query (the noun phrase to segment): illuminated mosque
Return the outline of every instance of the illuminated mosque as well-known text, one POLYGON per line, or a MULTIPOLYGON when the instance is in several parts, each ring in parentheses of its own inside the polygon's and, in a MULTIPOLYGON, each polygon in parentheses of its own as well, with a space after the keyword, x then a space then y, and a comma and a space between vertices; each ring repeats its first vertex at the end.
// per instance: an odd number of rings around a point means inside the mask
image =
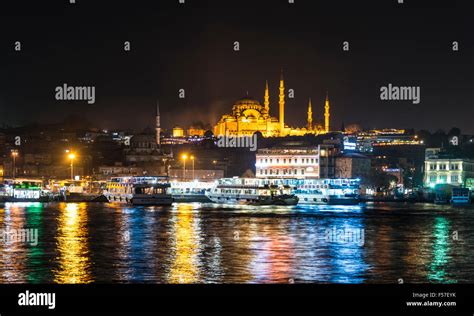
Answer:
POLYGON ((279 92, 279 118, 270 116, 270 107, 268 81, 266 84, 264 98, 264 105, 262 106, 259 101, 253 99, 247 96, 237 101, 234 105, 231 114, 223 115, 214 127, 214 135, 225 135, 250 136, 257 132, 261 132, 264 137, 302 136, 306 134, 314 134, 316 135, 330 132, 330 108, 328 94, 326 97, 324 111, 324 124, 313 124, 313 116, 311 100, 309 100, 307 116, 307 126, 302 128, 295 128, 287 126, 284 121, 285 103, 285 91, 283 73, 280 78, 279 92))

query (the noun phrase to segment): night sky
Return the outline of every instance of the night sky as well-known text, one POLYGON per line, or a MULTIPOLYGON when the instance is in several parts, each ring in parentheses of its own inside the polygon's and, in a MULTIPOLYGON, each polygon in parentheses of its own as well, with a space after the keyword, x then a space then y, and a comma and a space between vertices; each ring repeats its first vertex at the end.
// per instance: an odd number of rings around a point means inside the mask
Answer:
POLYGON ((213 125, 221 115, 229 112, 234 102, 247 93, 263 103, 265 80, 269 80, 272 115, 278 116, 278 82, 281 68, 284 72, 286 88, 295 90, 295 99, 286 99, 286 122, 291 126, 305 126, 308 97, 313 99, 314 122, 321 122, 325 95, 328 90, 331 102, 331 123, 337 130, 343 121, 346 126, 355 123, 367 128, 408 128, 438 130, 457 126, 467 133, 473 133, 474 95, 474 9, 463 6, 462 1, 425 1, 405 0, 403 5, 394 0, 362 1, 331 1, 297 0, 292 5, 285 0, 257 1, 223 1, 187 0, 184 5, 175 0, 159 1, 132 1, 76 0, 76 4, 50 0, 46 1, 18 1, 17 5, 0 3, 0 124, 19 125, 36 122, 45 123, 59 122, 69 115, 82 115, 99 127, 143 129, 147 126, 153 126, 156 100, 160 100, 162 125, 167 128, 200 120, 213 125), (65 83, 72 85, 95 85, 97 102, 91 105, 84 101, 56 101, 54 88, 65 83), (408 101, 380 101, 380 87, 390 83, 401 86, 421 86, 421 104, 413 104, 408 101), (22 41, 22 52, 14 52, 14 41, 22 41), (123 51, 123 41, 131 41, 131 52, 123 51), (459 52, 452 52, 452 41, 459 41, 459 52), (350 51, 342 51, 342 41, 349 41, 350 51), (178 89, 185 89, 186 99, 178 98, 178 89), (235 41, 240 42, 240 52, 233 51, 235 41))

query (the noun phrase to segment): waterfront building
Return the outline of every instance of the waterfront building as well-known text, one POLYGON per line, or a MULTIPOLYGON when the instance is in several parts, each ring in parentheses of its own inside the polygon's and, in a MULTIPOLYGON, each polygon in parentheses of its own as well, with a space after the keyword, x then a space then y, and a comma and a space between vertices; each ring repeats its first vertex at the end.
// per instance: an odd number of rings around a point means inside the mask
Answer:
POLYGON ((447 153, 440 149, 427 148, 426 153, 425 162, 424 185, 427 187, 434 188, 438 184, 447 184, 455 186, 466 187, 472 190, 474 189, 474 160, 463 157, 457 156, 447 153))
POLYGON ((344 154, 335 158, 335 174, 336 178, 365 178, 369 176, 371 168, 371 162, 370 158, 364 155, 357 153, 351 153, 347 154, 344 154))
POLYGON ((356 149, 360 152, 374 152, 374 149, 378 149, 379 147, 394 146, 419 146, 423 144, 423 141, 418 139, 416 135, 409 134, 406 130, 392 129, 383 129, 381 130, 373 130, 361 132, 357 133, 356 149))
POLYGON ((300 128, 289 127, 285 122, 285 87, 283 73, 280 78, 279 91, 279 117, 277 118, 270 115, 270 101, 268 82, 266 83, 264 97, 264 105, 247 95, 238 101, 233 105, 231 113, 223 115, 214 127, 213 131, 215 135, 227 135, 250 136, 259 131, 265 137, 302 136, 308 134, 313 134, 318 135, 330 132, 330 106, 328 94, 326 98, 324 109, 324 126, 321 124, 313 124, 313 116, 311 99, 308 106, 307 126, 300 128))
POLYGON ((261 178, 329 178, 334 176, 334 166, 335 150, 334 146, 328 145, 317 145, 319 146, 299 147, 279 147, 259 149, 256 155, 256 177, 261 178))

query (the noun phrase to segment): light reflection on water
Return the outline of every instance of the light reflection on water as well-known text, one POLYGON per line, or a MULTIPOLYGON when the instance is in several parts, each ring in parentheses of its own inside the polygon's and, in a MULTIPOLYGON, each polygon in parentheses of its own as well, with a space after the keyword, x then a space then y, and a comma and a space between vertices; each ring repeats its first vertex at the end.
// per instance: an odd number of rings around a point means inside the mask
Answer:
POLYGON ((407 283, 465 283, 474 281, 474 209, 422 204, 368 204, 364 206, 334 206, 288 207, 219 206, 199 203, 175 204, 171 207, 134 207, 112 204, 59 203, 8 203, 0 206, 0 230, 38 228, 39 242, 36 247, 25 243, 6 243, 0 240, 0 283, 226 283, 395 283, 401 278, 407 283), (342 240, 327 237, 335 231, 342 240))
POLYGON ((90 271, 91 263, 88 246, 88 231, 87 227, 88 215, 87 204, 83 203, 59 203, 58 225, 56 239, 56 245, 59 255, 56 259, 59 266, 54 269, 54 283, 61 283, 72 284, 81 283, 90 283, 93 279, 90 271))

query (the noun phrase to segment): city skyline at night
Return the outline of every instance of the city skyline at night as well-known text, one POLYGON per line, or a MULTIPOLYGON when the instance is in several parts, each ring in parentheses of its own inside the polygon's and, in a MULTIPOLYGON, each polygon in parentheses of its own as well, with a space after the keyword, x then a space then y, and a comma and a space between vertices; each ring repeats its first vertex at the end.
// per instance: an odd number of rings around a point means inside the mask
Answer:
POLYGON ((466 0, 161 0, 146 1, 76 0, 21 1, 0 2, 0 316, 35 313, 66 314, 116 310, 133 315, 170 308, 191 313, 282 312, 286 306, 292 315, 306 314, 308 309, 349 314, 370 311, 420 315, 472 313, 474 298, 474 97, 474 11, 466 0), (260 296, 257 303, 245 304, 250 296, 260 296), (281 297, 269 304, 264 299, 274 295, 281 297), (169 295, 186 302, 177 306, 169 295), (303 296, 294 301, 281 296, 303 296))

